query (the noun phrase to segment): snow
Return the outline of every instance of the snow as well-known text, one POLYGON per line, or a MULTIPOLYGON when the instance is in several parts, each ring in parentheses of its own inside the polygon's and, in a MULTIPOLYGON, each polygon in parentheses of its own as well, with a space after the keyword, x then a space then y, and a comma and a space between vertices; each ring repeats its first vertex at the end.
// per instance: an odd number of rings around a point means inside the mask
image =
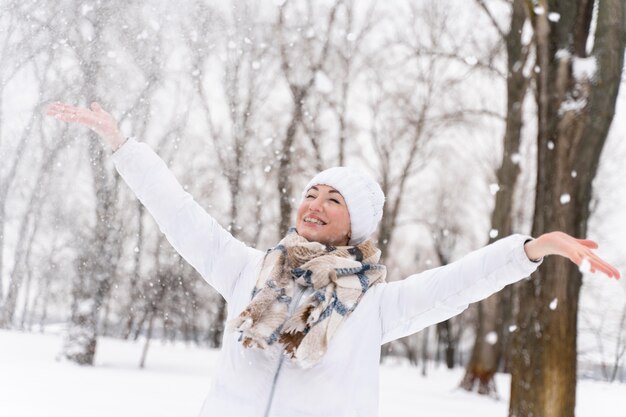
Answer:
POLYGON ((571 58, 571 53, 566 49, 559 49, 555 54, 555 58, 559 59, 559 60, 563 59, 567 59, 571 58))
POLYGON ((494 345, 497 343, 498 337, 497 333, 495 331, 491 331, 485 336, 485 340, 488 344, 493 345, 494 345))
POLYGON ((490 191, 491 195, 495 195, 500 189, 499 185, 496 183, 491 183, 489 186, 490 191))
POLYGON ((571 200, 570 194, 566 193, 563 193, 560 197, 560 203, 563 205, 568 204, 571 200))
POLYGON ((522 160, 522 157, 520 153, 516 152, 511 155, 511 160, 514 164, 518 165, 522 160))
POLYGON ((583 111, 587 104, 587 100, 584 98, 579 99, 572 99, 564 100, 561 105, 559 109, 559 115, 569 111, 578 112, 583 111))
POLYGON ((558 302, 558 300, 559 299, 555 298, 550 302, 549 307, 551 310, 555 310, 557 308, 558 302))
POLYGON ((491 229, 489 233, 490 238, 494 239, 498 236, 499 232, 497 229, 491 229))
POLYGON ((560 19, 560 14, 555 12, 550 12, 548 15, 548 19, 552 22, 558 22, 560 19))
POLYGON ((469 57, 465 57, 464 60, 467 64, 471 66, 475 66, 478 62, 478 60, 476 57, 472 56, 467 56, 469 57))
POLYGON ((597 65, 596 60, 594 56, 590 56, 585 58, 575 57, 573 61, 573 75, 575 79, 580 80, 591 80, 595 74, 597 69, 597 65))
POLYGON ((585 273, 590 273, 591 271, 591 265, 589 260, 587 259, 589 258, 584 257, 579 267, 580 272, 585 273))
POLYGON ((322 71, 318 71, 315 75, 315 87, 317 91, 323 94, 328 94, 333 91, 333 84, 330 78, 322 71))
MULTIPOLYGON (((192 345, 152 343, 144 370, 138 368, 143 342, 128 342, 105 338, 100 338, 94 367, 83 367, 55 359, 58 355, 62 341, 60 335, 23 333, 0 330, 0 357, 2 404, 2 414, 14 417, 111 417, 162 416, 193 417, 197 415, 211 382, 211 374, 218 357, 216 350, 199 348, 192 345)), ((448 370, 443 366, 428 365, 426 378, 421 375, 421 369, 391 358, 381 366, 380 401, 380 417, 428 416, 447 417, 467 416, 498 417, 507 416, 510 376, 502 374, 496 374, 496 383, 501 400, 487 398, 456 388, 463 375, 463 368, 448 370)), ((626 384, 608 383, 580 380, 578 384, 576 417, 617 417, 622 411, 626 394, 626 384)))

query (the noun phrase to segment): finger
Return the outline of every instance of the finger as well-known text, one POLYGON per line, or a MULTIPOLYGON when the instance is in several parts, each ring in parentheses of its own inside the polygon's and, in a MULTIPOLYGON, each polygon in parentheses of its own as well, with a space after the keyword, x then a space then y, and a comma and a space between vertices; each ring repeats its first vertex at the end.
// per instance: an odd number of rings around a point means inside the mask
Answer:
POLYGON ((617 272, 612 266, 607 263, 600 260, 600 261, 594 259, 592 262, 593 268, 603 273, 609 277, 609 278, 616 277, 617 273, 617 272))
POLYGON ((51 108, 58 111, 71 112, 77 112, 84 109, 80 107, 74 106, 67 104, 58 102, 56 103, 51 104, 50 108, 51 108))
POLYGON ((62 111, 64 109, 64 105, 63 104, 59 102, 49 104, 46 108, 46 111, 48 114, 62 111))
POLYGON ((600 271, 608 275, 612 275, 612 271, 610 266, 595 254, 593 252, 589 252, 586 256, 588 257, 590 264, 592 272, 599 270, 600 271))
POLYGON ((599 257, 599 256, 592 252, 590 252, 590 256, 593 260, 593 261, 597 263, 603 271, 606 271, 607 275, 618 278, 619 276, 619 271, 614 267, 610 264, 599 257))
POLYGON ((87 126, 91 128, 97 128, 101 126, 101 121, 96 117, 92 114, 82 112, 80 113, 59 113, 55 115, 56 118, 67 122, 79 123, 87 126))
POLYGON ((594 241, 593 240, 581 239, 576 239, 578 242, 579 243, 585 246, 593 249, 597 249, 598 248, 598 244, 594 241))
POLYGON ((85 112, 80 110, 83 110, 81 109, 69 109, 65 107, 60 106, 56 106, 48 109, 47 114, 51 116, 64 115, 68 116, 75 115, 85 112))

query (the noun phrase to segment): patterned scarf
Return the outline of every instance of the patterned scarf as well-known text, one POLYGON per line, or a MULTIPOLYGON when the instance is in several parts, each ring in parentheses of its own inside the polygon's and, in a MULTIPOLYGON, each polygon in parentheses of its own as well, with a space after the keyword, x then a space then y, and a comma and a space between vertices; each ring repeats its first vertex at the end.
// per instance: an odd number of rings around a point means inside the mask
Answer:
POLYGON ((240 340, 247 349, 255 345, 263 350, 278 341, 286 352, 303 368, 308 368, 316 364, 326 351, 330 340, 339 326, 356 307, 364 294, 370 287, 385 281, 386 267, 379 264, 380 251, 370 239, 356 246, 345 246, 335 247, 308 240, 298 234, 293 226, 280 243, 266 254, 249 304, 239 316, 228 323, 227 329, 241 332, 240 340), (297 284, 315 289, 308 299, 289 317, 289 309, 297 284))

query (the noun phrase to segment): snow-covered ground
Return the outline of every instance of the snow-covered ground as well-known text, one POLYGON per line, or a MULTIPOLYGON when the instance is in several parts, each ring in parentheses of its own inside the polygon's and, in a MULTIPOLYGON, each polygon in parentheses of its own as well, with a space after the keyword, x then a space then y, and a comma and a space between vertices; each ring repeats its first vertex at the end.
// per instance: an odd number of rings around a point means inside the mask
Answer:
MULTIPOLYGON (((160 417, 195 417, 207 392, 214 364, 217 359, 217 351, 190 346, 155 343, 151 345, 145 369, 138 368, 142 344, 100 338, 95 367, 81 367, 56 359, 62 343, 61 336, 54 334, 30 334, 0 330, 0 416, 21 417, 135 417, 143 416, 160 417)), ((507 415, 509 377, 498 374, 497 383, 502 399, 498 401, 465 392, 455 388, 462 375, 462 369, 448 371, 442 367, 429 369, 429 377, 421 377, 419 369, 402 364, 386 364, 381 367, 380 417, 426 416, 449 417, 458 416, 503 417, 507 415)), ((611 384, 588 381, 579 381, 576 417, 623 416, 626 404, 626 384, 611 384)))

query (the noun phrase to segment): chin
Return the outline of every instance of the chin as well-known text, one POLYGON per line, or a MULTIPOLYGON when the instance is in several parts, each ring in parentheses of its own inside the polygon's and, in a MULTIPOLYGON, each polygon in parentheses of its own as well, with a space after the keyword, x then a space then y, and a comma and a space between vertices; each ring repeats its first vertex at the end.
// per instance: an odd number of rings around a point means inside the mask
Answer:
POLYGON ((309 241, 313 241, 323 243, 327 239, 321 239, 318 237, 309 233, 310 232, 306 230, 301 232, 298 229, 298 234, 309 241))

